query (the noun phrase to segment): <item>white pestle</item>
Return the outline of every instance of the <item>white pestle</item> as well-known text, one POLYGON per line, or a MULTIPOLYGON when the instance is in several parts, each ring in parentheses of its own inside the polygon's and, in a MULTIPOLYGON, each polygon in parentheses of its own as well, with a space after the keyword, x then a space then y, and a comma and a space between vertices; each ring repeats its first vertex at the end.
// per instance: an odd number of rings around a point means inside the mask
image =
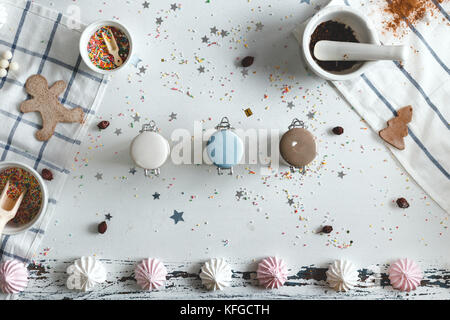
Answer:
POLYGON ((397 46, 384 46, 372 44, 321 40, 316 43, 314 49, 314 56, 321 61, 363 61, 386 60, 404 61, 406 57, 406 47, 401 45, 397 46))

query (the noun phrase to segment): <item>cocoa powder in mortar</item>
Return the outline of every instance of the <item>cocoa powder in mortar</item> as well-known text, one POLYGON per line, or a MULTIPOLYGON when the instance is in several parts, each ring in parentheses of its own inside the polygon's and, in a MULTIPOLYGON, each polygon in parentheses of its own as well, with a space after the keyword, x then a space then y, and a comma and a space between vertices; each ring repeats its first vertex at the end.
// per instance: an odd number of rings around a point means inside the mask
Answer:
POLYGON ((359 42, 356 37, 353 30, 348 26, 342 23, 336 21, 331 20, 320 23, 316 28, 312 34, 309 47, 311 55, 318 65, 325 70, 330 71, 343 71, 349 69, 355 65, 358 61, 321 61, 316 58, 314 54, 314 48, 317 42, 323 40, 327 40, 345 42, 359 42))

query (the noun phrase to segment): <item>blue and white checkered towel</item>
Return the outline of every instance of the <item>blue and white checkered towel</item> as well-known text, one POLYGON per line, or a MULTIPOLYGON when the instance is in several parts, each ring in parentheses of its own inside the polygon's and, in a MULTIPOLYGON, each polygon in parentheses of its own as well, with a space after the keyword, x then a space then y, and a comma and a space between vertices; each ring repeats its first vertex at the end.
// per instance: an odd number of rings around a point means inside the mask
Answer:
MULTIPOLYGON (((402 66, 399 62, 387 61, 378 62, 377 66, 353 81, 332 82, 360 115, 377 132, 386 126, 386 122, 394 116, 399 108, 409 105, 413 106, 413 120, 408 126, 408 135, 405 139, 405 150, 398 150, 386 144, 392 153, 406 170, 425 191, 445 210, 450 214, 450 128, 448 120, 450 119, 450 75, 449 71, 450 61, 450 18, 445 7, 448 3, 439 4, 437 0, 433 0, 436 7, 433 15, 429 14, 420 22, 414 26, 409 21, 405 21, 404 35, 400 38, 396 37, 390 32, 382 29, 387 17, 383 9, 386 5, 386 0, 365 1, 351 0, 335 0, 328 5, 349 5, 367 15, 378 32, 380 40, 383 44, 404 44, 410 49, 408 57, 402 66)), ((299 37, 298 32, 294 31, 295 36, 299 37)))
POLYGON ((43 214, 33 228, 26 232, 15 236, 2 236, 0 248, 0 259, 14 258, 26 262, 31 261, 36 253, 51 217, 69 171, 67 167, 68 161, 72 154, 71 150, 75 145, 79 145, 102 98, 107 82, 107 78, 93 73, 82 63, 78 47, 81 30, 71 30, 74 21, 57 12, 29 2, 8 0, 0 2, 8 14, 6 23, 0 30, 0 53, 9 50, 13 53, 13 60, 18 61, 21 69, 17 72, 9 72, 8 76, 0 80, 0 161, 18 161, 26 163, 40 172, 44 168, 49 168, 54 174, 54 180, 48 183, 50 202, 47 212, 43 214), (47 78, 49 85, 58 80, 64 80, 67 84, 67 89, 61 96, 61 101, 67 108, 82 107, 86 113, 85 124, 59 124, 53 137, 48 142, 41 142, 35 139, 35 133, 42 126, 39 113, 22 114, 19 110, 19 104, 28 98, 23 85, 29 76, 38 73, 47 78))

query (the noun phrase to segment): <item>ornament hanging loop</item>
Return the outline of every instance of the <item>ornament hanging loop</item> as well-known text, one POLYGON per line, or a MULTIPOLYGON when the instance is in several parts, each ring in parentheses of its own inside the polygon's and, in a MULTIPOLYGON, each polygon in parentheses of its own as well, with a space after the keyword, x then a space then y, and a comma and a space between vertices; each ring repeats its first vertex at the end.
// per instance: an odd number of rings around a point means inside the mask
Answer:
POLYGON ((230 122, 229 121, 228 117, 223 117, 221 121, 215 128, 218 130, 229 129, 234 129, 231 126, 230 122))
POLYGON ((292 122, 289 126, 288 129, 290 130, 294 128, 300 127, 301 128, 306 128, 305 123, 297 118, 294 118, 292 122))
POLYGON ((155 121, 151 120, 149 123, 145 124, 143 124, 142 129, 141 128, 140 133, 145 132, 156 132, 157 130, 156 124, 155 121))

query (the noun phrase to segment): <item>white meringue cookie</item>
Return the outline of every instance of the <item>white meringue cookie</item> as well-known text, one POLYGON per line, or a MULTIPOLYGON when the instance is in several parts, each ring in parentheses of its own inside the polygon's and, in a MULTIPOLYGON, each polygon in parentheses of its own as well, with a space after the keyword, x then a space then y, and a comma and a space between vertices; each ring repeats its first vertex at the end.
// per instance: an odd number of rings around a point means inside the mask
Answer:
POLYGON ((18 71, 19 69, 19 65, 16 61, 12 61, 9 65, 9 70, 12 71, 18 71))
POLYGON ((0 62, 0 68, 1 68, 5 69, 9 67, 9 61, 5 59, 1 59, 0 62))
POLYGON ((3 68, 0 68, 0 78, 4 78, 7 74, 7 70, 3 68))
POLYGON ((4 52, 3 51, 2 58, 7 60, 11 60, 12 56, 13 56, 11 51, 8 50, 4 52))
POLYGON ((79 290, 86 292, 91 290, 98 284, 105 282, 107 273, 102 263, 93 257, 82 257, 69 266, 66 272, 69 274, 69 277, 66 284, 68 289, 72 289, 79 290))
POLYGON ((330 265, 328 271, 326 272, 328 285, 333 288, 337 291, 346 291, 350 290, 355 286, 356 286, 359 278, 358 275, 358 270, 352 262, 345 260, 337 260, 332 264, 330 265))
POLYGON ((205 263, 201 269, 200 277, 204 286, 209 290, 222 290, 230 285, 232 274, 231 268, 229 264, 223 259, 219 259, 213 258, 205 263))

